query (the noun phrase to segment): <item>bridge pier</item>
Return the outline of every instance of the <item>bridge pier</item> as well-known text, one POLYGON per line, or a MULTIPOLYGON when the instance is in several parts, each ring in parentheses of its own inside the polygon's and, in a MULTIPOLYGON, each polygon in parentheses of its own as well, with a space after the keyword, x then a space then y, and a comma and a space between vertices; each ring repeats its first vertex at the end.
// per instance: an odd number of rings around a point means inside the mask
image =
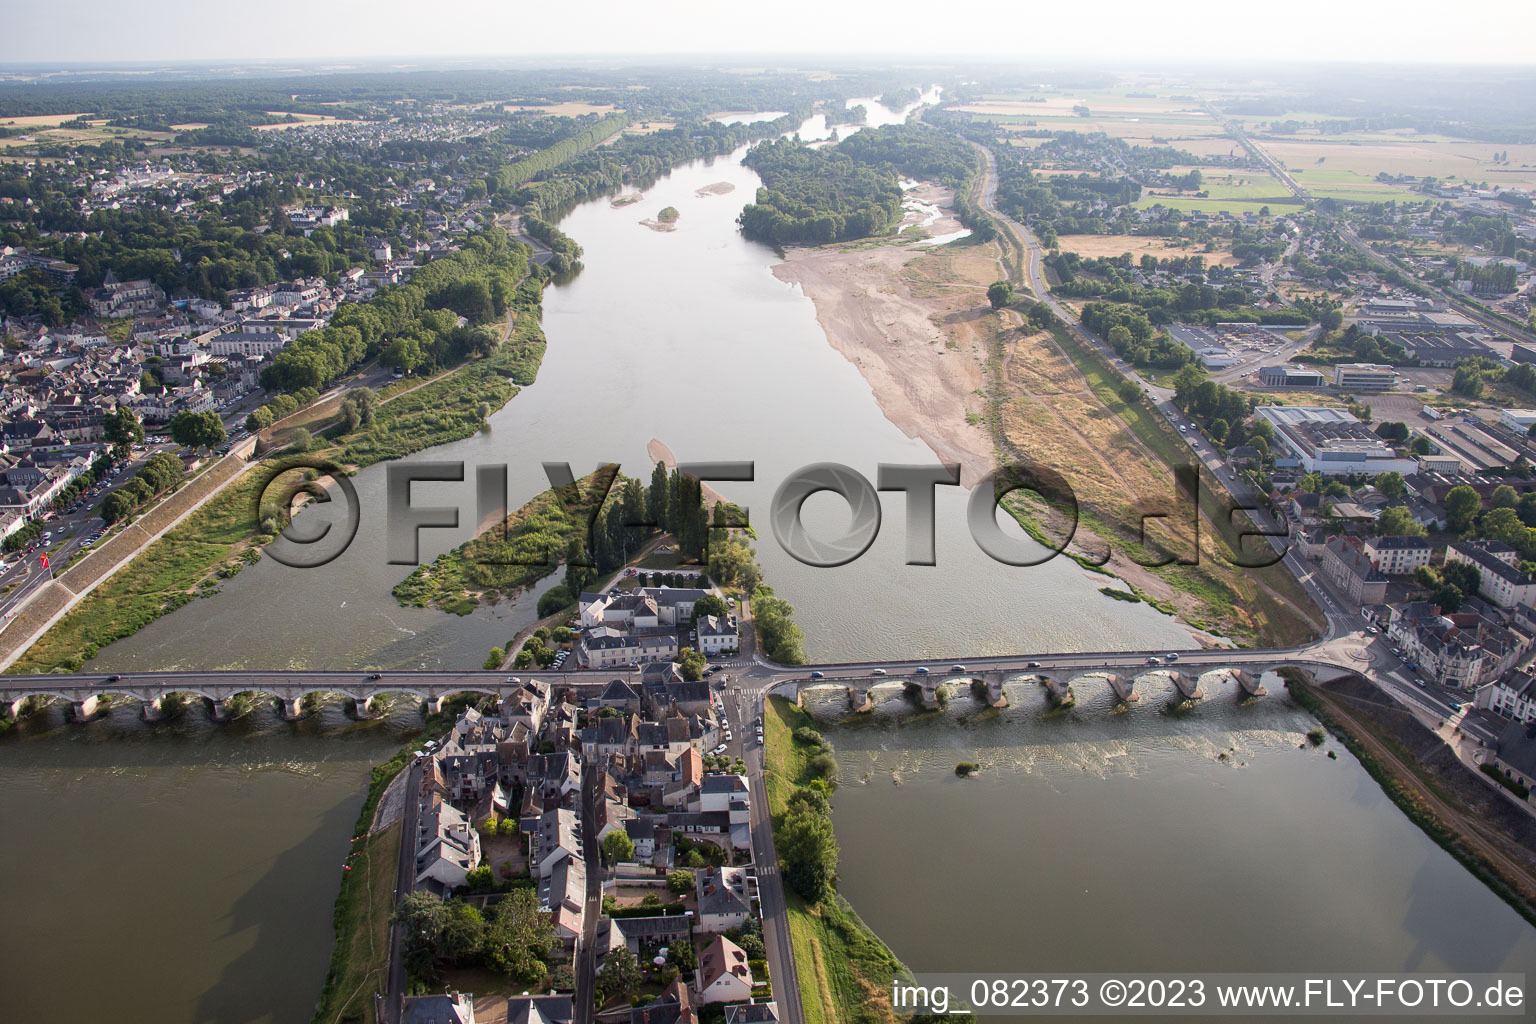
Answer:
POLYGON ((1075 697, 1069 685, 1052 676, 1041 674, 1039 677, 1046 689, 1048 699, 1053 706, 1057 708, 1069 707, 1075 704, 1075 697))
POLYGON ((165 720, 168 716, 162 704, 163 697, 157 697, 153 699, 141 702, 141 716, 144 721, 152 723, 165 720))
POLYGON ((1231 673, 1240 686, 1242 694, 1247 698, 1255 698, 1265 696, 1267 691, 1260 681, 1260 676, 1243 669, 1234 669, 1231 673))
POLYGON ((1139 695, 1137 691, 1134 678, 1125 676, 1115 673, 1107 673, 1107 678, 1118 702, 1123 703, 1130 703, 1139 700, 1139 695))
POLYGON ((349 701, 349 713, 354 719, 363 720, 378 718, 381 713, 373 707, 374 697, 359 701, 352 697, 349 701))
POLYGON ((1179 671, 1171 671, 1166 673, 1171 679, 1180 696, 1182 701, 1196 701, 1202 699, 1205 695, 1197 677, 1192 678, 1179 671))
POLYGON ((302 705, 303 696, 290 699, 281 697, 277 698, 279 714, 284 721, 295 721, 308 716, 311 712, 305 710, 302 705))
POLYGON ((71 719, 77 723, 84 723, 93 719, 110 704, 110 700, 104 700, 97 695, 91 695, 81 701, 71 703, 71 719))
POLYGON ((214 700, 210 699, 207 702, 209 717, 216 722, 226 722, 230 720, 231 716, 230 712, 227 706, 227 700, 214 700))
POLYGON ((850 685, 847 688, 849 712, 860 713, 872 710, 874 705, 869 695, 872 687, 869 683, 862 686, 850 685))

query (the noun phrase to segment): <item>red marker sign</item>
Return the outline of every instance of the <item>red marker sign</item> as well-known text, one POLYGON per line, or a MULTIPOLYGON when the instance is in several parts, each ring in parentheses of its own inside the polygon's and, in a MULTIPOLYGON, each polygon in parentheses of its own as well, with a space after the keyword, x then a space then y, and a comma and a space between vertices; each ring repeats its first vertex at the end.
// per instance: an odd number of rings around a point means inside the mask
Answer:
POLYGON ((47 554, 45 553, 40 556, 40 563, 42 568, 46 569, 50 568, 50 563, 47 554))

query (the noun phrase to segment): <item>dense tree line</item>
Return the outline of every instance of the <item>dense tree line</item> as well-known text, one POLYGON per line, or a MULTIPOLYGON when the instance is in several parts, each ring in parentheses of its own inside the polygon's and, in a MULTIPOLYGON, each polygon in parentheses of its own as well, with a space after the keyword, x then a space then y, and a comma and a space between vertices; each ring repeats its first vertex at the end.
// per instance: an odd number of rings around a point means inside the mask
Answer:
POLYGON ((781 139, 755 146, 743 160, 763 178, 754 201, 743 209, 739 220, 747 236, 778 244, 804 242, 822 243, 887 233, 899 224, 903 216, 900 176, 936 181, 961 190, 978 167, 976 154, 964 141, 952 133, 919 121, 862 130, 832 147, 808 148, 795 139, 781 139))
POLYGON ((512 243, 498 227, 469 236, 464 249, 419 268, 408 283, 385 289, 368 302, 341 304, 327 328, 305 333, 278 352, 260 378, 267 389, 291 393, 306 389, 323 390, 338 377, 373 355, 406 372, 447 367, 471 355, 487 355, 500 340, 496 334, 475 325, 504 315, 517 299, 528 264, 525 247, 512 243), (461 315, 471 322, 464 327, 457 324, 461 315))
POLYGON ((181 481, 185 473, 185 469, 181 461, 171 454, 162 452, 151 456, 131 480, 107 496, 100 507, 100 514, 106 523, 111 524, 121 521, 145 505, 153 498, 181 481))
POLYGON ((405 895, 391 919, 402 926, 404 960, 412 978, 434 982, 444 967, 482 967, 526 984, 540 981, 548 974, 548 961, 557 950, 557 938, 549 916, 540 910, 537 891, 531 887, 513 888, 483 911, 456 897, 445 901, 434 894, 420 890, 405 895))

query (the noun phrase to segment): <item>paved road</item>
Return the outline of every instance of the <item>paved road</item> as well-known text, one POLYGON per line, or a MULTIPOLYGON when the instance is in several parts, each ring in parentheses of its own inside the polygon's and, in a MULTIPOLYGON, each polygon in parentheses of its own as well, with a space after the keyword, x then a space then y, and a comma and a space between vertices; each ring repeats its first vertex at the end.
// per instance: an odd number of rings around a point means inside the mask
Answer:
MULTIPOLYGON (((415 840, 418 824, 422 770, 414 761, 406 770, 403 814, 401 820, 400 848, 394 902, 397 907, 402 898, 414 889, 415 840)), ((401 925, 390 925, 390 947, 383 1020, 388 1024, 393 1024, 397 1019, 396 1012, 405 993, 406 973, 403 961, 403 935, 401 925)))
POLYGON ((583 773, 581 826, 587 885, 582 935, 576 948, 575 1024, 591 1024, 594 1016, 596 960, 595 938, 597 922, 602 910, 602 890, 603 870, 600 851, 595 836, 596 804, 602 772, 591 765, 583 773))

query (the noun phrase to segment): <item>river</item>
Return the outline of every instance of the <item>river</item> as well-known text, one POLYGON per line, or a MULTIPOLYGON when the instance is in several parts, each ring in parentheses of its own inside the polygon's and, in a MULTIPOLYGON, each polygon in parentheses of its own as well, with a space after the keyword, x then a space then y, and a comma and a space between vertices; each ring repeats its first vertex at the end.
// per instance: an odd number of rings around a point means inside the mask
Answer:
POLYGON ((998 716, 959 692, 942 713, 917 720, 894 693, 859 726, 828 729, 840 767, 833 817, 841 849, 841 888, 865 920, 913 971, 1093 971, 1230 972, 1279 971, 1461 972, 1526 971, 1536 960, 1536 931, 1399 812, 1357 761, 1331 738, 1316 749, 1305 739, 1316 720, 1288 700, 1276 678, 1266 680, 1271 695, 1245 707, 1220 673, 1204 677, 1209 696, 1192 710, 1174 710, 1167 695, 1147 694, 1134 710, 1115 715, 1107 683, 1077 682, 1078 707, 1049 717, 1037 684, 1008 684, 1011 707, 998 716), (980 775, 962 780, 953 771, 962 759, 981 764, 980 775))
MULTIPOLYGON (((885 420, 857 369, 830 348, 806 296, 773 278, 774 251, 742 239, 733 222, 757 184, 737 153, 677 169, 626 207, 601 199, 579 206, 560 225, 585 247, 585 271, 545 293, 548 352, 536 382, 492 416, 486 432, 417 457, 479 464, 506 463, 513 507, 546 488, 541 462, 568 461, 579 473, 604 460, 647 476, 646 443, 657 436, 683 460, 755 460, 757 480, 720 488, 759 514, 761 562, 778 592, 795 604, 812 659, 1165 646, 1188 636, 1171 618, 1100 596, 1100 581, 1064 558, 1027 570, 994 563, 969 540, 959 489, 939 489, 936 568, 904 566, 903 498, 883 495, 884 529, 865 556, 839 569, 810 569, 784 554, 764 525, 773 489, 796 468, 818 461, 845 462, 873 480, 879 462, 932 463, 933 454, 885 420), (639 223, 669 205, 681 212, 674 232, 656 232, 639 223)), ((1273 702, 1275 744, 1237 732, 1254 763, 1236 768, 1208 757, 1234 727, 1217 720, 1215 730, 1138 713, 1150 730, 1093 739, 1127 721, 975 734, 1035 769, 997 768, 963 786, 946 775, 966 734, 954 728, 840 735, 847 771, 909 770, 907 785, 848 786, 837 800, 849 895, 906 960, 926 968, 953 965, 968 947, 937 940, 979 913, 990 931, 1032 918, 1066 950, 1086 951, 1094 908, 1114 915, 1130 938, 1112 940, 1120 962, 1152 968, 1170 961, 1197 930, 1236 915, 1253 916, 1252 936, 1300 957, 1328 928, 1308 926, 1287 941, 1294 907, 1313 907, 1340 935, 1320 948, 1341 948, 1346 931, 1328 900, 1353 909, 1367 891, 1380 949, 1416 944, 1445 956, 1436 926, 1480 949, 1500 939, 1530 943, 1463 871, 1439 862, 1352 764, 1287 750, 1302 719, 1273 702), (1379 881, 1360 869, 1380 855, 1401 866, 1379 881), (1263 822, 1280 856, 1242 831, 1244 822, 1263 822), (879 834, 911 840, 894 851, 879 834), (974 836, 957 845, 926 836, 974 836), (881 904, 896 883, 902 899, 881 904)), ((75 1024, 109 1013, 170 1024, 289 1022, 306 1020, 327 968, 332 900, 369 766, 397 745, 388 723, 350 727, 333 707, 317 720, 290 726, 263 713, 229 726, 190 720, 145 727, 127 707, 85 727, 63 726, 57 709, 0 736, 0 849, 5 855, 0 953, 9 967, 3 1018, 75 1024)), ((473 667, 532 618, 537 593, 463 617, 398 606, 388 591, 410 570, 384 560, 382 464, 355 477, 364 519, 353 547, 323 570, 289 569, 267 558, 198 600, 100 652, 92 669, 473 667)), ((422 532, 425 559, 465 540, 474 516, 473 484, 417 486, 416 504, 459 504, 463 528, 422 532)), ((805 506, 812 531, 838 531, 848 514, 824 495, 805 506)), ((867 102, 873 124, 902 116, 867 102)), ((825 136, 826 124, 813 118, 802 134, 825 136)))
MULTIPOLYGON (((1098 593, 1103 581, 1063 557, 1034 568, 1005 567, 977 549, 965 526, 965 495, 958 487, 937 490, 937 567, 905 566, 904 497, 883 494, 883 527, 874 545, 857 561, 835 569, 805 567, 783 552, 767 527, 767 510, 776 487, 796 469, 820 461, 842 462, 874 481, 880 462, 933 463, 933 452, 886 421, 858 369, 829 346, 808 297, 773 277, 774 250, 742 238, 734 219, 756 193, 757 175, 739 163, 743 151, 675 169, 631 204, 615 207, 606 197, 578 206, 560 225, 585 248, 582 273, 545 291, 544 324, 550 344, 536 381, 490 418, 488 431, 417 455, 415 460, 466 462, 466 483, 416 485, 416 505, 459 505, 462 529, 421 531, 424 560, 467 540, 474 518, 474 465, 505 464, 512 508, 547 488, 542 462, 569 462, 578 475, 603 461, 618 461, 628 474, 649 478, 646 444, 657 436, 683 461, 752 460, 757 480, 718 487, 757 516, 760 556, 769 582, 796 607, 813 661, 912 655, 942 657, 1037 648, 1142 648, 1187 643, 1188 632, 1148 606, 1129 606, 1098 593), (681 213, 673 232, 654 231, 640 223, 670 205, 681 213), (698 193, 721 181, 735 187, 722 196, 698 193)), ((389 591, 410 569, 387 563, 384 548, 384 466, 380 463, 354 477, 363 516, 357 538, 341 557, 320 569, 294 569, 267 558, 224 584, 221 593, 192 603, 103 650, 90 665, 105 671, 182 668, 474 668, 534 617, 536 594, 460 617, 434 610, 400 608, 389 591)), ((806 523, 828 536, 847 526, 847 508, 828 494, 806 503, 806 523)), ((799 131, 806 140, 827 137, 825 119, 817 115, 799 131)), ((870 125, 904 116, 867 100, 870 125)))

